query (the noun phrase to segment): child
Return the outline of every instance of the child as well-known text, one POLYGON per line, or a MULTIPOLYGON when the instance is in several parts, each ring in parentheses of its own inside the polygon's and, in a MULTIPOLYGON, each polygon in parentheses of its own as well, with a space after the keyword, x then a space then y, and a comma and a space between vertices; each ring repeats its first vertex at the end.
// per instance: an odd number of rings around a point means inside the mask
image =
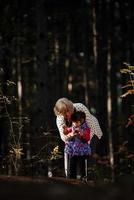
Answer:
POLYGON ((68 166, 69 174, 69 178, 76 178, 77 174, 77 169, 79 166, 79 170, 81 178, 84 178, 85 174, 85 161, 88 157, 91 152, 91 151, 88 141, 89 143, 90 137, 90 130, 86 122, 86 116, 84 112, 80 111, 77 111, 73 113, 71 117, 72 122, 72 126, 70 127, 68 127, 64 125, 63 130, 64 128, 64 134, 68 137, 68 141, 65 143, 65 147, 64 151, 69 155, 69 168, 68 166))

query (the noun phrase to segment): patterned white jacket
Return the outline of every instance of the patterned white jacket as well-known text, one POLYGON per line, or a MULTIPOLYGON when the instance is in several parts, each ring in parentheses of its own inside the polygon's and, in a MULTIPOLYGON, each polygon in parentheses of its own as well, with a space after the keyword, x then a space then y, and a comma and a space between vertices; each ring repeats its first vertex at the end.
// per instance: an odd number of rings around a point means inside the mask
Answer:
MULTIPOLYGON (((90 139, 94 136, 92 135, 96 135, 99 139, 101 138, 103 134, 98 121, 97 118, 90 113, 86 106, 81 103, 74 103, 73 105, 77 112, 78 111, 83 111, 86 115, 86 121, 90 129, 90 135, 91 133, 90 139)), ((56 122, 60 135, 61 139, 65 142, 69 141, 68 140, 67 134, 66 136, 63 132, 63 124, 65 124, 65 120, 63 116, 62 115, 58 115, 56 118, 56 122)))

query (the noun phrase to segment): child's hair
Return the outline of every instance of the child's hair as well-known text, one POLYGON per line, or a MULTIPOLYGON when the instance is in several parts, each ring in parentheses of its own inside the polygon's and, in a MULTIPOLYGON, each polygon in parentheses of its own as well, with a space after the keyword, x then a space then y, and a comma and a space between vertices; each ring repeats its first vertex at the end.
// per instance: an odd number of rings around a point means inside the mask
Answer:
POLYGON ((80 121, 81 122, 86 120, 86 114, 84 112, 80 111, 77 111, 73 113, 71 117, 72 122, 80 121))

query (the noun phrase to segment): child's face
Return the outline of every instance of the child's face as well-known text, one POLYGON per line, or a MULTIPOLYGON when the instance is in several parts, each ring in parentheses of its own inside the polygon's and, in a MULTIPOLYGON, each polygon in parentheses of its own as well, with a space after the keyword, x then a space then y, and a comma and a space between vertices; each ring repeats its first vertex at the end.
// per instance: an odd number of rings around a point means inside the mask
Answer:
POLYGON ((80 126, 81 124, 81 122, 79 121, 74 122, 72 123, 74 127, 75 126, 80 126))

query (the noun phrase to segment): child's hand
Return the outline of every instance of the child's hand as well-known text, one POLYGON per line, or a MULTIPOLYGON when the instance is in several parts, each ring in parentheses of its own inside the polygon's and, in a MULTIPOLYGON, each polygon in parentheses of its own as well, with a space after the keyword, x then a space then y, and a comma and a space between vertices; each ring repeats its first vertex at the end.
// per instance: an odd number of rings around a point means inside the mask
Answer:
POLYGON ((75 127, 74 129, 75 135, 79 135, 80 133, 80 128, 79 127, 75 127))
POLYGON ((79 130, 79 133, 78 131, 77 136, 81 139, 83 136, 83 132, 79 130))
POLYGON ((76 133, 73 131, 71 132, 67 135, 68 140, 69 139, 72 139, 75 135, 76 137, 76 133))
POLYGON ((74 137, 76 134, 73 130, 69 135, 70 137, 74 137))

